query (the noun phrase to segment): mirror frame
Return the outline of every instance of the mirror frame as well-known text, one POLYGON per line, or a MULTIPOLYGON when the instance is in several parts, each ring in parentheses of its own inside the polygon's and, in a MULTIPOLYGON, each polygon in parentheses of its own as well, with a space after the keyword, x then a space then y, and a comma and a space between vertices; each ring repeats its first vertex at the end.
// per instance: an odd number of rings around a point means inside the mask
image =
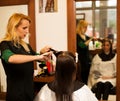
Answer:
POLYGON ((36 50, 36 40, 35 42, 36 38, 35 32, 36 34, 35 27, 35 0, 0 0, 0 6, 8 6, 21 5, 28 5, 28 14, 30 17, 32 21, 31 27, 30 30, 31 35, 29 41, 33 49, 36 50))
MULTIPOLYGON (((22 5, 28 5, 28 14, 30 17, 32 21, 32 23, 30 27, 31 27, 30 30, 31 35, 29 41, 33 49, 36 50, 36 40, 35 42, 36 38, 36 35, 35 26, 36 28, 35 23, 35 0, 0 0, 0 6, 7 6, 22 5)), ((0 97, 4 98, 5 96, 5 92, 1 92, 0 90, 0 97)))
MULTIPOLYGON (((68 50, 72 52, 76 52, 76 33, 75 35, 76 31, 76 22, 75 17, 76 19, 75 13, 76 9, 75 11, 75 0, 68 0, 67 1, 67 26, 68 30, 67 28, 68 38, 68 50)), ((35 32, 36 34, 35 27, 35 0, 15 0, 17 1, 11 0, 1 0, 0 2, 0 6, 4 6, 17 5, 27 4, 28 6, 28 15, 31 17, 32 23, 30 31, 32 33, 31 37, 32 35, 32 38, 30 38, 30 43, 34 50, 36 50, 36 42, 35 44, 36 37, 35 32)), ((120 69, 118 67, 120 64, 120 52, 118 50, 120 50, 120 40, 119 41, 118 39, 120 39, 120 36, 118 33, 120 29, 120 18, 119 20, 120 16, 120 0, 117 0, 117 95, 116 93, 117 96, 116 101, 120 101, 120 97, 119 95, 120 91, 119 87, 120 89, 120 73, 119 75, 120 69)), ((77 1, 87 1, 85 0, 76 0, 77 1)))
MULTIPOLYGON (((90 1, 88 0, 67 0, 67 19, 68 31, 67 29, 68 33, 68 50, 74 52, 75 54, 76 50, 76 31, 75 33, 76 29, 76 20, 75 22, 76 16, 75 1, 90 1)), ((120 39, 119 41, 120 37, 120 34, 118 33, 120 29, 120 18, 119 20, 120 16, 120 0, 117 0, 117 22, 116 20, 117 24, 117 79, 116 81, 117 85, 116 89, 117 87, 116 92, 116 101, 120 101, 120 95, 119 97, 120 89, 120 67, 119 69, 120 61, 120 50, 119 52, 120 48, 120 39)))

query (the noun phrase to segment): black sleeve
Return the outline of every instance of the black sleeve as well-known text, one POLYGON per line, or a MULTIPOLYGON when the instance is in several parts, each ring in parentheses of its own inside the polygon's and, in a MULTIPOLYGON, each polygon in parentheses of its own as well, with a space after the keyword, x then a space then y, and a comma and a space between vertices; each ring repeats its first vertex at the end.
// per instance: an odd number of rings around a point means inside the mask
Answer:
POLYGON ((0 43, 0 50, 1 52, 7 49, 9 49, 9 47, 6 41, 4 41, 0 43))

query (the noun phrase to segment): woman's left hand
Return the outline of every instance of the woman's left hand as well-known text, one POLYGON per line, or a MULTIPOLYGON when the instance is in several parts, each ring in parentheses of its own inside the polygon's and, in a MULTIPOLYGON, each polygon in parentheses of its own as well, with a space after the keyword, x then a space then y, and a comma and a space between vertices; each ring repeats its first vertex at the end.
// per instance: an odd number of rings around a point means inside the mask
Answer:
POLYGON ((46 46, 40 50, 40 54, 42 54, 50 51, 51 47, 50 46, 46 46))

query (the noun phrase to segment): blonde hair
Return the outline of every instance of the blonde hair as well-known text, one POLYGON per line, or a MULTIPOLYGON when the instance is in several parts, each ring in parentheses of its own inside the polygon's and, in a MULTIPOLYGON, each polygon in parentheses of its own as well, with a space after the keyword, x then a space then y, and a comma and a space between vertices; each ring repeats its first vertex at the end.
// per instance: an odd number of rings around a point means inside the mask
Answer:
POLYGON ((88 26, 88 22, 84 20, 79 20, 79 21, 76 28, 76 34, 81 33, 82 28, 87 27, 88 26))
POLYGON ((1 42, 4 41, 12 41, 16 47, 18 47, 17 44, 19 44, 23 46, 26 51, 30 51, 29 50, 27 43, 23 41, 23 40, 19 38, 18 34, 16 32, 16 28, 20 25, 22 20, 24 19, 29 21, 31 24, 31 18, 30 20, 29 16, 19 13, 15 13, 9 18, 8 22, 5 36, 1 41, 1 42))

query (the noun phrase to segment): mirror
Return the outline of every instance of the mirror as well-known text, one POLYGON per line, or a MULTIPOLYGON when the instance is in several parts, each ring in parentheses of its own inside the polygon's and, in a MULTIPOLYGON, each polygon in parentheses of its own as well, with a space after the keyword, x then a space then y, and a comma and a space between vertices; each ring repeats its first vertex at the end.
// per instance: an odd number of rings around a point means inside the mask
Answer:
MULTIPOLYGON (((77 1, 75 2, 76 8, 76 26, 78 23, 78 21, 83 20, 87 21, 88 22, 88 26, 86 31, 85 34, 90 37, 94 37, 95 40, 94 40, 89 43, 89 52, 91 57, 91 61, 92 61, 94 56, 99 53, 102 48, 102 42, 101 44, 102 39, 107 38, 109 38, 111 41, 113 45, 112 45, 114 50, 116 50, 117 29, 116 24, 117 23, 116 20, 117 13, 116 10, 117 1, 115 0, 114 1, 110 0, 95 1, 89 0, 90 1, 84 0, 86 1, 77 1)), ((87 83, 90 88, 94 86, 93 85, 97 80, 103 81, 103 80, 98 79, 100 78, 95 79, 94 80, 94 76, 90 75, 88 76, 88 82, 87 81, 87 77, 85 80, 85 76, 88 74, 86 73, 90 70, 85 70, 85 73, 80 73, 85 83, 87 83), (89 76, 93 76, 91 77, 89 77, 89 76)), ((101 69, 98 69, 101 66, 99 66, 94 65, 94 67, 92 65, 85 67, 85 63, 84 62, 81 62, 81 67, 84 68, 95 68, 96 66, 96 72, 97 70, 100 72, 94 73, 92 73, 96 75, 101 72, 102 76, 104 75, 104 70, 106 69, 102 69, 102 72, 101 69), (82 64, 84 63, 84 65, 82 64)), ((87 58, 82 50, 85 50, 85 48, 82 48, 81 50, 82 45, 81 47, 77 46, 79 47, 77 50, 79 55, 82 56, 82 60, 81 58, 80 61, 87 61, 87 58), (81 54, 79 53, 82 52, 84 55, 84 56, 81 54), (84 60, 84 57, 86 57, 86 60, 84 60)), ((109 100, 116 101, 116 94, 110 94, 108 97, 109 100)), ((104 65, 108 65, 104 68, 106 68, 109 66, 109 71, 107 72, 112 71, 116 72, 116 70, 110 70, 110 68, 115 68, 114 67, 113 65, 110 66, 107 61, 105 62, 108 64, 101 65, 104 67, 104 65)), ((81 38, 77 37, 77 42, 80 42, 78 39, 82 41, 81 38)), ((95 57, 96 60, 99 64, 98 58, 95 57)), ((110 81, 110 84, 111 82, 114 86, 113 82, 110 81)), ((96 76, 95 77, 99 77, 100 76, 96 76)), ((101 56, 100 59, 102 59, 101 56)), ((106 71, 105 74, 107 74, 106 71)), ((115 79, 114 83, 116 81, 115 79)), ((111 90, 112 92, 114 91, 112 90, 111 90)), ((116 88, 116 83, 115 86, 116 88)), ((82 22, 81 24, 83 24, 82 22)), ((89 63, 88 61, 87 63, 89 63)), ((95 64, 95 62, 93 63, 95 64)), ((84 70, 82 71, 84 72, 84 70)), ((108 79, 107 81, 109 81, 108 79)))
MULTIPOLYGON (((6 30, 6 25, 10 16, 15 12, 19 12, 23 13, 27 15, 28 13, 28 9, 27 5, 19 5, 15 6, 4 6, 0 7, 1 16, 2 15, 4 15, 4 17, 0 16, 0 20, 2 23, 0 26, 1 30, 0 28, 0 37, 1 39, 4 35, 6 30)), ((0 83, 1 91, 6 92, 6 77, 3 67, 2 69, 1 58, 0 60, 0 83)), ((28 42, 28 38, 26 36, 25 41, 28 42)))
MULTIPOLYGON (((76 10, 75 3, 78 1, 84 2, 85 1, 90 1, 88 0, 67 0, 67 16, 68 14, 67 18, 68 30, 67 29, 68 33, 68 50, 73 51, 71 52, 76 52, 76 33, 75 35, 76 31, 76 10), (71 41, 72 39, 72 43, 71 41)), ((117 9, 116 7, 117 11, 116 9, 117 17, 116 15, 117 20, 116 18, 117 32, 117 50, 118 50, 119 50, 120 46, 119 48, 120 44, 120 41, 118 40, 120 37, 119 33, 118 33, 120 29, 120 19, 119 21, 120 15, 120 9, 119 11, 120 7, 120 1, 118 0, 117 1, 117 9)), ((117 90, 116 88, 117 92, 116 91, 117 95, 116 93, 117 96, 116 101, 119 101, 120 99, 119 93, 120 93, 119 89, 120 87, 120 78, 119 80, 120 74, 119 75, 120 69, 119 70, 120 61, 120 53, 117 51, 117 90)), ((96 0, 97 1, 102 1, 100 0, 96 0)), ((92 0, 92 1, 96 1, 94 0, 92 0)))
MULTIPOLYGON (((31 17, 32 22, 30 30, 31 33, 35 33, 35 14, 34 9, 35 11, 34 7, 35 9, 34 5, 35 7, 35 1, 33 0, 15 0, 17 1, 13 0, 8 1, 10 0, 1 0, 0 3, 0 7, 4 7, 3 8, 6 6, 18 6, 16 5, 20 6, 23 5, 27 5, 27 7, 28 11, 27 11, 29 16, 31 17)), ((35 38, 35 34, 32 34, 29 41, 31 45, 33 48, 34 49, 36 49, 35 38)), ((5 93, 4 95, 4 92, 1 92, 1 87, 0 89, 0 97, 4 97, 5 93)), ((15 11, 14 9, 13 11, 15 11)), ((19 10, 20 12, 20 9, 19 10)))
MULTIPOLYGON (((15 0, 17 1, 13 0, 8 1, 10 0, 1 0, 0 3, 1 8, 3 6, 8 6, 17 5, 15 6, 20 5, 27 5, 28 7, 28 14, 30 17, 32 21, 31 28, 30 29, 30 33, 35 33, 35 11, 34 13, 35 9, 35 1, 33 0, 15 0), (31 11, 32 11, 32 12, 31 13, 31 11)), ((36 41, 35 36, 35 34, 32 34, 29 41, 34 50, 36 50, 36 44, 35 39, 36 41)))
MULTIPOLYGON (((85 34, 90 37, 94 37, 96 39, 100 39, 102 40, 104 38, 109 38, 113 43, 113 49, 116 49, 116 41, 117 35, 116 18, 117 14, 116 9, 117 1, 115 0, 114 1, 110 0, 103 0, 101 1, 83 1, 85 2, 80 1, 76 1, 76 23, 80 20, 85 20, 89 23, 88 26, 87 30, 85 34)), ((93 44, 88 45, 90 46, 90 48, 101 48, 100 46, 95 47, 97 45, 94 45, 94 47, 93 47, 89 45, 91 45, 93 44)))

